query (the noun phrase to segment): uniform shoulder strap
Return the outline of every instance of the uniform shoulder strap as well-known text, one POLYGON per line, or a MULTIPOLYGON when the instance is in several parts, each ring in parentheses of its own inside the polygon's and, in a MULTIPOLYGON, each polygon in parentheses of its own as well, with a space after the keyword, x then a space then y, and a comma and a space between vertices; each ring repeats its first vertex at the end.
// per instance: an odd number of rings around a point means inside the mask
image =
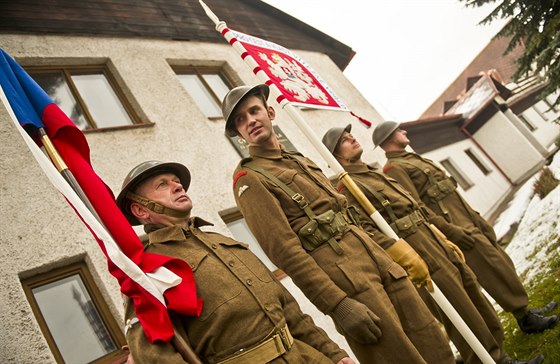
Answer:
POLYGON ((255 172, 259 173, 268 179, 274 184, 283 190, 286 194, 290 196, 293 201, 305 212, 307 216, 311 219, 316 216, 310 207, 307 201, 304 196, 299 193, 294 191, 288 186, 271 173, 262 168, 245 162, 244 166, 255 171, 255 172))

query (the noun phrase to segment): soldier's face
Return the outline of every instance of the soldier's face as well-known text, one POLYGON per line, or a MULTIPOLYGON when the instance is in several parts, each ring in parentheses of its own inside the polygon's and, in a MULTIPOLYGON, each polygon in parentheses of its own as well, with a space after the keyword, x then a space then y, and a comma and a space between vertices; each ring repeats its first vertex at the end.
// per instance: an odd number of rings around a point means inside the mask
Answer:
MULTIPOLYGON (((179 177, 171 173, 166 173, 147 178, 136 190, 137 194, 171 209, 186 212, 190 212, 193 206, 190 197, 188 196, 181 183, 179 177)), ((155 213, 154 211, 148 210, 152 219, 151 223, 165 223, 169 218, 168 216, 155 213)))
POLYGON ((273 131, 272 125, 275 115, 274 109, 270 106, 266 107, 260 98, 253 96, 249 96, 238 105, 234 110, 233 119, 237 131, 249 145, 262 146, 267 144, 275 135, 273 131))
POLYGON ((359 142, 354 138, 352 134, 345 131, 342 135, 338 144, 335 152, 337 155, 339 157, 346 160, 356 160, 360 158, 363 152, 363 149, 359 142))
POLYGON ((399 128, 387 139, 388 142, 393 144, 402 148, 405 148, 410 142, 410 141, 407 136, 407 131, 399 128))

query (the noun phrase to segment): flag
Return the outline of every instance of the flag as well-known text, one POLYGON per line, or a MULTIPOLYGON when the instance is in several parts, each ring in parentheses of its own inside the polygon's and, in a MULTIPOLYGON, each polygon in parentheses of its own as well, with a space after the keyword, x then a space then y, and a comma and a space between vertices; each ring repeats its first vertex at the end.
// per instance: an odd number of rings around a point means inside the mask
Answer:
POLYGON ((258 69, 254 70, 255 74, 258 70, 264 71, 272 82, 276 85, 283 96, 295 106, 300 106, 348 111, 341 99, 337 97, 330 87, 320 77, 304 60, 288 49, 272 42, 233 30, 229 29, 233 37, 242 45, 246 52, 242 57, 251 56, 258 65, 258 69))
POLYGON ((199 0, 209 17, 219 25, 219 31, 230 44, 240 52, 241 56, 252 68, 255 75, 262 71, 267 77, 266 85, 275 85, 281 95, 277 98, 277 102, 282 105, 283 100, 289 102, 295 106, 327 109, 341 111, 348 111, 368 128, 372 125, 371 121, 357 115, 348 109, 342 101, 327 84, 304 60, 288 49, 275 43, 233 30, 223 25, 205 4, 199 0))
POLYGON ((173 338, 173 328, 169 316, 168 309, 185 315, 199 316, 202 308, 202 301, 197 296, 193 274, 189 265, 180 259, 144 252, 142 243, 116 204, 111 190, 95 172, 90 161, 89 148, 85 136, 40 87, 4 50, 0 49, 0 85, 2 89, 2 100, 12 116, 14 122, 41 167, 54 185, 64 196, 91 232, 106 256, 110 273, 118 280, 122 292, 133 300, 136 314, 150 342, 160 340, 168 342, 173 338), (37 146, 25 132, 26 131, 34 137, 38 128, 43 128, 49 137, 94 208, 101 221, 97 221, 94 216, 86 207, 37 146))

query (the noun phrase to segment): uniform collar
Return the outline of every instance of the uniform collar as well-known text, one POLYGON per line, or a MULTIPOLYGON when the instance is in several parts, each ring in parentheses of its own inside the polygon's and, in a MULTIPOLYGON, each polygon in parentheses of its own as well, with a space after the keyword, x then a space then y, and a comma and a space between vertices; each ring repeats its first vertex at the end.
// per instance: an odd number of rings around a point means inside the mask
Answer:
POLYGON ((250 156, 268 159, 275 159, 277 160, 282 158, 281 154, 282 150, 280 149, 270 149, 257 146, 249 146, 249 152, 250 156))
POLYGON ((171 241, 184 241, 192 234, 192 230, 204 226, 212 226, 213 224, 198 217, 194 217, 189 220, 188 226, 185 228, 180 225, 167 226, 159 225, 146 225, 146 231, 148 234, 150 244, 165 243, 171 241))
POLYGON ((389 160, 389 158, 394 158, 403 157, 412 153, 410 153, 405 150, 401 150, 403 151, 392 151, 386 152, 386 156, 389 160))
POLYGON ((369 172, 372 168, 366 164, 364 163, 365 164, 347 166, 343 168, 349 173, 360 174, 369 172))
POLYGON ((283 145, 280 145, 280 149, 270 149, 257 146, 249 146, 249 153, 251 157, 255 157, 274 160, 278 160, 282 159, 284 154, 295 154, 292 152, 287 151, 283 145))

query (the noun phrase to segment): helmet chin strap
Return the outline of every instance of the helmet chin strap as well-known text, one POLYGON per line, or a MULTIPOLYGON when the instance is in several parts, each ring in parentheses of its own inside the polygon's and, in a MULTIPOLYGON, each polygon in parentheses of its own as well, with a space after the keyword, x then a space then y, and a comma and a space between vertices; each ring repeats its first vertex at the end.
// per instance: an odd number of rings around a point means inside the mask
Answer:
POLYGON ((181 218, 185 219, 189 217, 190 211, 186 212, 166 207, 151 200, 145 198, 141 196, 129 191, 126 196, 127 198, 144 206, 150 210, 156 213, 161 214, 175 218, 181 218))

